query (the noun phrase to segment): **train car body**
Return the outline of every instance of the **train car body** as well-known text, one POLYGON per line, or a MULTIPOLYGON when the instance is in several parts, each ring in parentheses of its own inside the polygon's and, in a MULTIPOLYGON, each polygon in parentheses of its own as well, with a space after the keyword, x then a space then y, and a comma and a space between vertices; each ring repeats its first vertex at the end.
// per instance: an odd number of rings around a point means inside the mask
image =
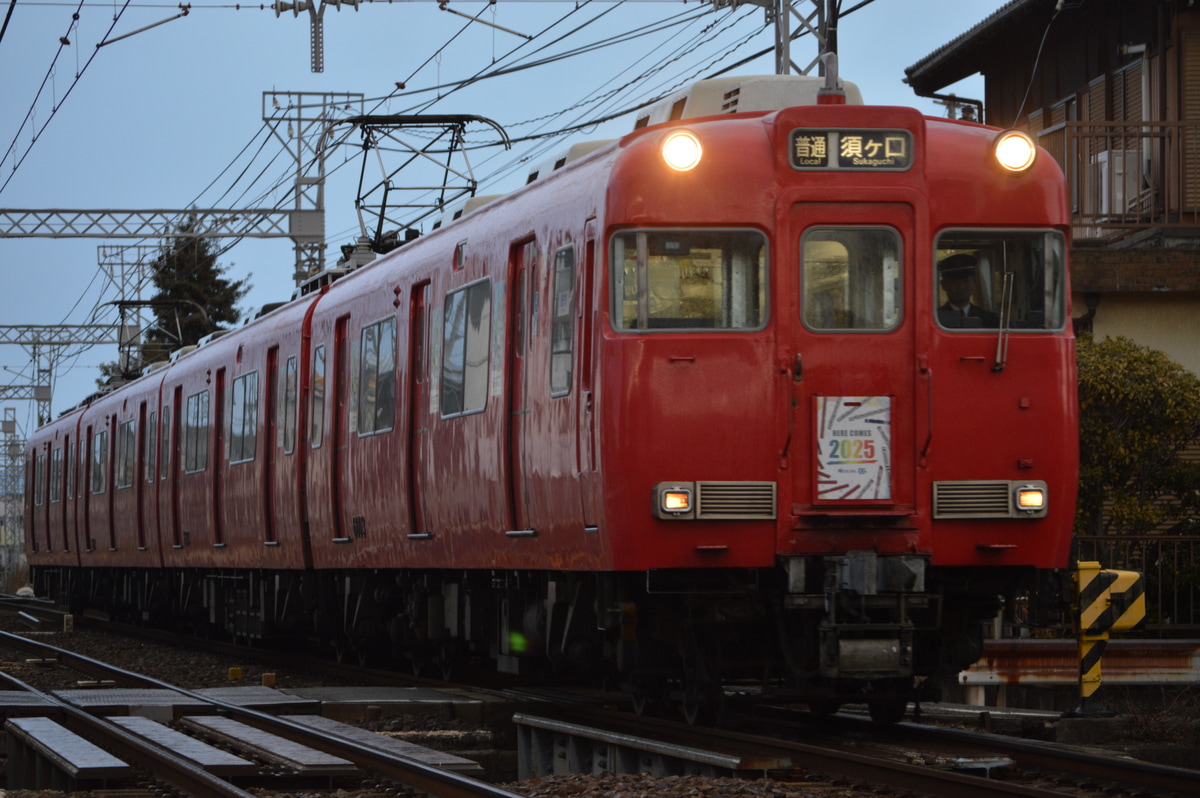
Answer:
POLYGON ((491 657, 505 670, 550 667, 619 676, 643 705, 678 697, 693 719, 720 705, 722 682, 750 674, 826 708, 858 696, 892 719, 917 684, 949 676, 979 656, 981 624, 1042 572, 1067 567, 1077 473, 1076 404, 1066 259, 1069 222, 1062 172, 1044 153, 1020 172, 1001 169, 993 156, 1000 130, 923 116, 910 109, 820 102, 814 83, 794 77, 757 83, 794 99, 747 112, 756 82, 734 81, 744 109, 651 124, 537 179, 47 425, 30 440, 27 543, 39 590, 149 619, 186 619, 240 636, 320 638, 360 658, 381 652, 444 665, 465 652, 491 657), (697 164, 677 170, 664 162, 664 144, 682 132, 701 153, 697 164), (88 482, 101 462, 122 475, 115 483, 88 482), (965 282, 974 311, 953 307, 965 282), (79 468, 88 491, 67 482, 79 468))

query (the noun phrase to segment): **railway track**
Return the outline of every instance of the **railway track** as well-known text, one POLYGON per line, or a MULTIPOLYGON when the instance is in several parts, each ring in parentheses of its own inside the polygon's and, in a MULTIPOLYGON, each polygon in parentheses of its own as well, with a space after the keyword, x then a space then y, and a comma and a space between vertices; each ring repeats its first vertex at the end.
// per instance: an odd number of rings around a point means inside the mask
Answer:
POLYGON ((521 713, 515 720, 522 729, 521 773, 524 778, 603 768, 653 768, 663 775, 698 773, 770 774, 779 781, 828 781, 860 787, 863 793, 896 791, 947 798, 1056 798, 1090 796, 1200 796, 1200 771, 1170 768, 1066 746, 1030 742, 1001 736, 910 724, 884 729, 841 715, 815 735, 807 722, 787 723, 780 713, 756 714, 741 719, 760 730, 758 734, 693 727, 671 721, 649 719, 594 708, 574 707, 570 711, 521 713), (786 733, 794 737, 799 727, 810 741, 784 738, 786 733))
MULTIPOLYGON (((60 667, 95 675, 102 683, 172 691, 188 701, 214 705, 203 717, 217 719, 219 723, 193 722, 193 728, 208 727, 207 737, 218 738, 229 748, 256 735, 266 745, 245 751, 248 760, 259 763, 253 775, 240 780, 257 785, 255 793, 214 773, 186 755, 187 747, 165 727, 156 734, 136 733, 117 719, 102 717, 11 676, 0 673, 8 687, 35 696, 47 723, 10 725, 8 734, 23 737, 35 756, 39 749, 65 748, 54 767, 66 774, 58 783, 77 784, 90 778, 122 781, 151 788, 160 796, 164 789, 176 794, 217 798, 263 798, 265 788, 291 791, 299 780, 328 785, 333 779, 352 780, 358 785, 380 785, 380 795, 399 786, 423 794, 453 798, 512 798, 516 794, 478 779, 386 751, 375 745, 329 733, 329 729, 220 701, 50 645, 0 631, 0 647, 31 652, 45 666, 60 667), (129 766, 129 770, 88 770, 94 746, 129 766), (304 769, 293 765, 300 759, 265 755, 263 751, 286 749, 289 742, 309 751, 304 769)), ((44 763, 30 769, 31 773, 46 770, 44 763)))
MULTIPOLYGON (((337 660, 332 649, 325 651, 297 650, 278 650, 263 646, 214 638, 201 638, 165 630, 116 622, 98 616, 71 616, 63 609, 44 601, 0 596, 0 611, 26 618, 25 626, 32 631, 56 631, 64 628, 64 619, 70 617, 69 625, 76 630, 95 630, 182 650, 187 649, 226 657, 232 662, 253 663, 266 672, 302 672, 315 679, 327 679, 341 685, 358 684, 380 686, 419 687, 445 687, 449 681, 449 672, 430 673, 431 668, 412 666, 405 668, 379 666, 337 660)), ((472 680, 472 689, 503 690, 520 681, 492 670, 470 671, 464 667, 464 677, 472 680)))
POLYGON ((863 746, 883 752, 889 756, 971 769, 994 768, 1002 779, 1027 778, 1074 786, 1107 795, 1120 794, 1177 796, 1200 795, 1200 771, 1160 765, 1120 755, 1113 752, 959 728, 904 722, 883 729, 861 717, 841 714, 814 724, 809 718, 797 720, 798 712, 761 707, 753 715, 755 726, 761 729, 775 717, 778 728, 801 729, 805 735, 822 734, 869 740, 863 746))
MULTIPOLYGON (((815 726, 809 713, 759 706, 735 720, 758 733, 743 735, 725 729, 712 732, 663 721, 636 718, 627 713, 602 713, 578 703, 552 712, 526 712, 519 722, 529 727, 549 718, 539 755, 546 764, 539 769, 525 764, 530 749, 522 751, 523 778, 580 771, 590 774, 601 766, 620 773, 617 749, 603 738, 620 737, 626 760, 634 762, 634 771, 651 770, 685 748, 692 751, 690 763, 661 766, 659 773, 717 774, 723 771, 697 762, 731 761, 730 746, 736 741, 737 755, 754 766, 728 768, 752 779, 766 774, 780 781, 804 781, 807 796, 813 782, 837 785, 838 795, 872 795, 887 789, 939 796, 1125 796, 1200 795, 1200 773, 1158 766, 1064 746, 914 724, 901 724, 888 731, 842 713, 815 726), (631 727, 609 727, 615 714, 631 727), (961 770, 990 771, 990 779, 961 770)), ((64 666, 93 680, 131 686, 156 686, 162 683, 137 674, 108 670, 88 658, 65 652, 53 654, 64 666)), ((339 665, 338 676, 372 681, 379 672, 339 665)), ((379 767, 377 779, 385 783, 391 778, 379 767)), ((563 787, 564 794, 582 789, 577 784, 563 787)), ((546 785, 536 795, 554 795, 546 785)), ((360 767, 366 772, 373 766, 365 759, 360 767)), ((395 678, 410 681, 415 677, 394 674, 395 678)), ((248 654, 244 647, 234 647, 234 653, 248 654)), ((239 708, 231 707, 226 716, 234 717, 239 708)), ((430 794, 459 794, 436 789, 430 794)))

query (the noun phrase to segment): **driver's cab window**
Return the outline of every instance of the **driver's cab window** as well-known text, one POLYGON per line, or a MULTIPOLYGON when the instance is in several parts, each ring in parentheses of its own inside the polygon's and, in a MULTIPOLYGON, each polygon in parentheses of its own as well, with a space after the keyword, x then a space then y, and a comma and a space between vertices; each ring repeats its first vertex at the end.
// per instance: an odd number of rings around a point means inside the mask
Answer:
POLYGON ((938 236, 935 253, 937 321, 942 328, 962 332, 996 330, 1000 328, 1030 330, 1059 330, 1063 328, 1066 314, 1065 243, 1062 235, 1056 231, 1001 230, 997 231, 947 231, 938 236))
POLYGON ((840 227, 836 228, 812 228, 804 233, 801 243, 801 262, 804 324, 812 330, 883 331, 895 329, 900 322, 902 307, 901 238, 896 230, 889 228, 840 227))

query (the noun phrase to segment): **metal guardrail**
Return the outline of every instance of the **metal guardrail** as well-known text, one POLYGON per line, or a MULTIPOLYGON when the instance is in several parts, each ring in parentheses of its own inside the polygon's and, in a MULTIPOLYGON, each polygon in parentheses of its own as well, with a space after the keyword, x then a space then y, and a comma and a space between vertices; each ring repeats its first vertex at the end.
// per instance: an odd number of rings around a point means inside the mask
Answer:
POLYGON ((1200 226, 1200 124, 1159 121, 1135 122, 1091 122, 1073 121, 1056 125, 1036 133, 1040 145, 1050 152, 1063 169, 1069 185, 1073 224, 1077 238, 1100 238, 1118 229, 1200 226))
POLYGON ((1160 535, 1128 535, 1076 536, 1079 560, 1095 560, 1105 567, 1142 572, 1145 583, 1146 627, 1137 637, 1195 637, 1200 631, 1200 536, 1160 535))

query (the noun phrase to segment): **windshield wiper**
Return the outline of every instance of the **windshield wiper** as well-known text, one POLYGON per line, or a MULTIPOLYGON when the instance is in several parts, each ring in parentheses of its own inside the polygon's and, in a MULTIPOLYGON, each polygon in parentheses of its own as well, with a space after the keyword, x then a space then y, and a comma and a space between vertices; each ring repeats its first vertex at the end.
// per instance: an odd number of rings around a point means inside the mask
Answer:
POLYGON ((999 320, 999 326, 996 351, 995 362, 991 369, 994 374, 1002 371, 1006 368, 1009 331, 1011 320, 1013 284, 1014 273, 1006 270, 1003 274, 999 320))

